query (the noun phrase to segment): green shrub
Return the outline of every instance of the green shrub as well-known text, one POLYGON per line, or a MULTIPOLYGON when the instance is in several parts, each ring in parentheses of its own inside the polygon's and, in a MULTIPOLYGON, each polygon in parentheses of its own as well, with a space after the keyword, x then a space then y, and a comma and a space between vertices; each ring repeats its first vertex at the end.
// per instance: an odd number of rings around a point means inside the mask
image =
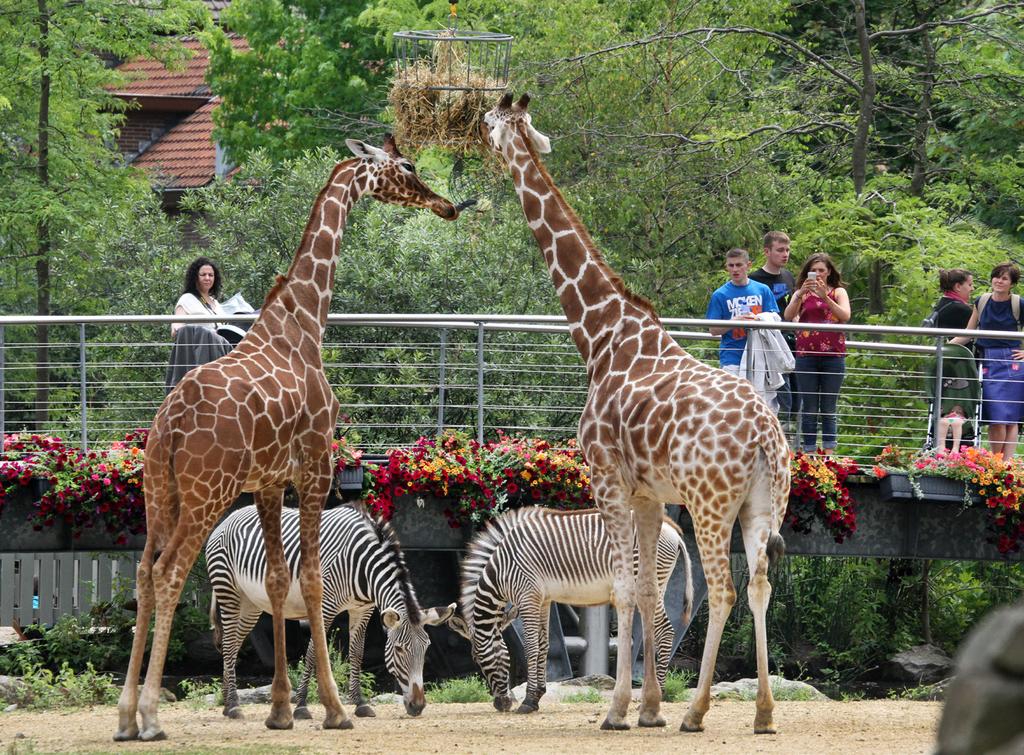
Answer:
POLYGON ((571 695, 567 695, 562 698, 562 702, 571 704, 582 703, 599 703, 603 702, 603 698, 600 692, 596 688, 589 687, 571 695))
POLYGON ((436 685, 431 685, 426 692, 426 698, 429 703, 463 703, 490 702, 493 698, 481 677, 477 676, 471 676, 462 678, 450 679, 436 685))
POLYGON ((664 702, 678 702, 690 700, 691 692, 691 687, 695 678, 694 672, 686 670, 670 670, 666 676, 663 695, 664 702))
POLYGON ((23 684, 23 697, 18 701, 20 705, 33 709, 79 708, 98 704, 103 705, 116 703, 120 690, 109 675, 97 673, 91 665, 87 665, 84 671, 77 672, 65 663, 56 674, 49 669, 38 666, 24 668, 21 680, 23 684))
POLYGON ((206 701, 206 696, 214 695, 214 708, 223 704, 223 691, 221 683, 215 680, 205 682, 194 680, 186 679, 181 681, 179 685, 184 694, 184 700, 194 709, 202 709, 210 707, 206 701))
MULTIPOLYGON (((335 631, 331 636, 328 643, 330 663, 333 675, 342 695, 348 695, 348 681, 350 673, 350 664, 344 657, 343 652, 338 644, 338 635, 335 631)), ((360 689, 365 699, 369 700, 376 694, 374 689, 375 681, 373 675, 368 672, 361 672, 360 677, 360 689)), ((288 673, 293 690, 297 688, 305 669, 304 659, 300 659, 296 665, 289 668, 288 673)), ((320 703, 315 672, 310 681, 309 693, 307 699, 308 704, 320 703)))

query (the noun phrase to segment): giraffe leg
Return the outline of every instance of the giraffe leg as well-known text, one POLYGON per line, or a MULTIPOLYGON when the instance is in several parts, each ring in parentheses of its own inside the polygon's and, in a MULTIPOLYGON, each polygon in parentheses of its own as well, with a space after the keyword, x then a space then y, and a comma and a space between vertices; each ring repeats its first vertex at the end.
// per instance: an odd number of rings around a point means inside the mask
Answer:
POLYGON ((524 635, 524 647, 527 660, 527 686, 525 698, 516 711, 519 714, 527 714, 535 712, 539 709, 539 701, 545 690, 547 655, 547 624, 549 620, 550 603, 540 602, 536 596, 521 596, 520 611, 519 615, 523 623, 524 635))
POLYGON ((293 718, 297 720, 311 720, 312 716, 307 706, 308 692, 312 676, 316 670, 315 648, 312 640, 308 643, 306 653, 304 657, 304 669, 295 694, 296 706, 293 711, 293 718))
POLYGON ((715 534, 700 526, 695 521, 694 526, 708 588, 709 619, 697 687, 679 730, 692 732, 703 731, 703 718, 710 706, 710 691, 719 647, 725 623, 735 602, 735 589, 730 571, 729 556, 729 541, 719 542, 715 534))
POLYGON ((202 544, 202 538, 196 538, 194 532, 186 539, 185 534, 191 525, 179 524, 166 548, 155 562, 152 571, 152 580, 156 619, 149 664, 138 706, 142 721, 142 727, 138 737, 144 741, 164 740, 166 736, 159 723, 157 713, 163 669, 166 657, 172 623, 184 583, 202 544))
POLYGON ((280 514, 283 494, 283 488, 272 488, 257 492, 254 496, 262 527, 267 561, 266 566, 265 587, 272 611, 275 668, 271 691, 271 711, 265 722, 266 727, 272 729, 290 729, 294 725, 290 703, 291 687, 287 672, 285 637, 284 603, 290 587, 290 572, 285 558, 281 532, 280 514))
POLYGON ((223 681, 222 685, 224 705, 222 711, 225 716, 234 719, 243 719, 244 715, 238 701, 236 678, 236 669, 238 655, 244 641, 258 620, 261 611, 246 601, 244 607, 236 595, 233 600, 218 601, 224 625, 222 644, 223 668, 223 681))
POLYGON ((372 615, 373 607, 349 609, 349 652, 348 659, 350 668, 349 681, 349 698, 351 703, 356 706, 355 713, 356 717, 376 717, 375 711, 364 698, 360 681, 367 626, 372 615))
POLYGON ((152 538, 148 538, 137 570, 137 612, 136 629, 133 639, 130 659, 123 688, 118 702, 119 720, 118 728, 114 736, 114 741, 124 741, 138 738, 139 732, 137 719, 138 699, 138 684, 148 636, 148 630, 154 607, 154 591, 152 577, 154 547, 152 538))
POLYGON ((300 556, 299 577, 316 658, 318 689, 321 702, 327 710, 323 728, 352 729, 353 725, 343 709, 330 665, 322 608, 323 600, 323 587, 319 549, 321 514, 331 481, 331 463, 329 449, 325 446, 317 470, 309 470, 300 494, 300 556))
POLYGON ((610 546, 614 572, 613 585, 613 599, 617 615, 617 646, 616 679, 610 709, 600 727, 606 730, 624 730, 630 728, 626 718, 632 690, 631 649, 632 624, 635 607, 635 578, 633 569, 634 541, 629 508, 617 479, 592 461, 592 487, 605 527, 610 546))
POLYGON ((639 501, 633 506, 639 555, 639 570, 637 586, 638 603, 641 615, 643 636, 644 675, 638 724, 642 727, 659 727, 667 725, 665 719, 660 715, 661 689, 657 673, 658 650, 655 638, 656 615, 661 595, 657 579, 657 545, 660 534, 664 509, 661 504, 648 501, 639 501))
POLYGON ((767 543, 772 534, 771 505, 767 484, 760 485, 756 483, 748 501, 740 511, 739 518, 749 570, 749 581, 747 591, 749 605, 754 622, 758 679, 754 728, 755 734, 772 734, 776 732, 773 720, 774 701, 769 678, 766 619, 767 609, 772 589, 767 577, 769 562, 767 543))

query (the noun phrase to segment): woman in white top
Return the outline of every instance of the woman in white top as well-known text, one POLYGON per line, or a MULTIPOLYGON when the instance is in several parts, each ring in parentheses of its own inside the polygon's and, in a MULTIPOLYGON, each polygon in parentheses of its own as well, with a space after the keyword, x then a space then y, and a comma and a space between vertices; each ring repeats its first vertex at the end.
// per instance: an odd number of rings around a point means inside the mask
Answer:
MULTIPOLYGON (((205 257, 199 257, 190 264, 185 275, 184 290, 175 305, 174 314, 198 315, 203 314, 224 314, 217 300, 221 290, 222 278, 219 268, 213 261, 205 257)), ((172 323, 172 337, 182 326, 186 323, 172 323)), ((210 322, 201 325, 211 330, 216 330, 218 323, 210 322)))

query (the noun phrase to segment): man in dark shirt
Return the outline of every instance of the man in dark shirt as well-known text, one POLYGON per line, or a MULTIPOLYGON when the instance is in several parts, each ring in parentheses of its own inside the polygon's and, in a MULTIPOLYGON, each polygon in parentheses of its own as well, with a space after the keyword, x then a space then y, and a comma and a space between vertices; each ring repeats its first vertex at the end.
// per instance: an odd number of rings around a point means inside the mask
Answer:
MULTIPOLYGON (((784 312, 796 284, 793 274, 786 268, 790 255, 790 238, 782 231, 771 231, 765 234, 763 241, 765 261, 762 267, 749 273, 749 278, 768 286, 776 300, 780 312, 784 312)), ((785 374, 786 383, 777 393, 780 418, 796 423, 800 406, 794 373, 785 374)), ((782 332, 791 349, 795 349, 795 331, 787 330, 782 332)))

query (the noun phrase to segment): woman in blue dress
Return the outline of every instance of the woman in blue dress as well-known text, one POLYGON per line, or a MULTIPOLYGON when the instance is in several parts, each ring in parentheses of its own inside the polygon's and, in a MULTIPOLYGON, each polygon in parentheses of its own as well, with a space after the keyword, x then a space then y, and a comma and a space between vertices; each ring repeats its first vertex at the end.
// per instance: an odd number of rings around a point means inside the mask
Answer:
MULTIPOLYGON (((989 448, 994 453, 1001 453, 1006 460, 1014 456, 1017 444, 1019 423, 1024 415, 1024 353, 1020 339, 978 338, 975 344, 980 354, 982 370, 982 421, 988 424, 989 448)), ((1012 293, 1012 289, 1020 279, 1020 269, 1012 263, 1006 262, 994 267, 991 274, 991 293, 977 297, 967 329, 1016 332, 1020 331, 1020 297, 1012 293)), ((965 342, 967 338, 956 338, 953 342, 965 342)))

